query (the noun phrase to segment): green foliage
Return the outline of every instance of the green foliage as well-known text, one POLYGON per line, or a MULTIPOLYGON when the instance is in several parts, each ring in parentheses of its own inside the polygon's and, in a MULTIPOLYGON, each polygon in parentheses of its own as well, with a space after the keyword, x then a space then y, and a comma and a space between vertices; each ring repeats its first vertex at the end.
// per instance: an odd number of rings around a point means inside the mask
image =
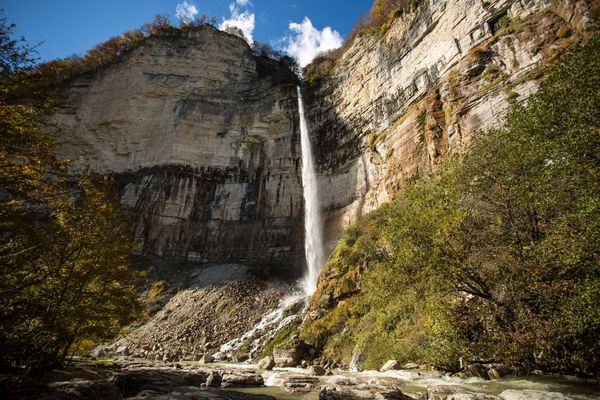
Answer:
POLYGON ((326 264, 318 290, 311 302, 312 319, 302 326, 301 338, 321 350, 323 356, 347 363, 354 349, 367 355, 367 367, 378 367, 389 358, 425 363, 456 370, 459 357, 497 359, 526 371, 536 368, 588 375, 600 370, 600 349, 597 338, 600 334, 600 272, 597 265, 600 252, 600 72, 600 37, 568 53, 548 73, 540 92, 530 98, 527 106, 513 105, 504 127, 481 134, 464 160, 451 160, 437 176, 420 178, 394 200, 349 229, 326 264))
POLYGON ((566 26, 562 26, 558 29, 557 34, 557 38, 561 39, 569 37, 572 33, 571 29, 566 26))
POLYGON ((368 19, 366 23, 366 28, 374 32, 378 31, 383 34, 388 30, 395 19, 417 7, 421 2, 421 0, 375 0, 373 5, 371 8, 368 19))
POLYGON ((35 58, 33 55, 33 50, 24 38, 14 39, 14 30, 17 25, 7 23, 6 17, 0 17, 0 79, 4 80, 18 72, 31 69, 35 64, 35 58))
POLYGON ((507 100, 510 104, 514 104, 517 102, 519 95, 518 93, 514 91, 510 91, 507 95, 507 100))
POLYGON ((142 276, 128 268, 127 258, 132 249, 132 242, 126 220, 118 211, 118 205, 106 198, 106 186, 98 188, 85 176, 78 184, 79 192, 76 197, 58 196, 49 201, 49 221, 36 227, 42 234, 35 237, 39 242, 34 246, 15 252, 24 246, 19 242, 32 238, 12 235, 10 240, 2 242, 1 255, 3 260, 2 279, 0 286, 0 301, 1 309, 0 340, 3 350, 1 363, 4 368, 8 365, 25 365, 41 368, 58 364, 61 360, 77 351, 81 342, 91 343, 114 336, 121 326, 132 321, 141 312, 137 298, 138 290, 136 286, 142 276))
MULTIPOLYGON (((62 82, 85 73, 95 71, 110 64, 125 54, 136 48, 150 36, 176 30, 171 24, 168 17, 162 14, 157 14, 152 22, 145 23, 141 28, 126 32, 120 36, 116 36, 95 46, 83 56, 74 56, 47 62, 36 67, 29 79, 33 81, 38 80, 38 85, 48 90, 54 88, 62 82)), ((193 29, 207 22, 202 22, 198 25, 194 23, 181 26, 180 30, 193 29)))
POLYGON ((503 15, 498 21, 500 28, 506 28, 510 26, 514 21, 510 16, 506 15, 503 15))
POLYGON ((133 247, 128 228, 116 204, 107 195, 109 181, 99 186, 93 183, 97 178, 87 173, 76 184, 64 181, 64 164, 56 161, 53 152, 53 132, 42 120, 57 101, 43 89, 34 70, 34 62, 30 48, 23 39, 15 41, 11 37, 13 27, 3 18, 0 22, 0 66, 2 70, 0 81, 0 345, 3 350, 0 356, 0 370, 18 367, 41 368, 57 364, 81 347, 115 334, 120 326, 133 318, 138 310, 136 283, 140 275, 129 270, 126 259, 133 247))
POLYGON ((495 64, 490 64, 484 71, 482 75, 486 82, 479 90, 481 92, 487 91, 489 89, 508 79, 508 75, 503 71, 495 64))
POLYGON ((261 356, 264 357, 273 355, 273 351, 275 347, 291 347, 296 342, 298 338, 299 326, 300 320, 294 318, 290 323, 286 325, 271 339, 266 342, 263 346, 261 350, 261 356))
POLYGON ((146 306, 146 312, 148 315, 152 315, 160 311, 166 302, 170 294, 169 290, 170 290, 169 286, 167 282, 163 280, 159 280, 154 282, 153 282, 149 289, 145 294, 143 299, 146 306))
POLYGON ((417 8, 424 1, 420 0, 375 0, 373 5, 369 12, 360 18, 353 27, 342 47, 326 52, 319 54, 305 69, 304 75, 306 76, 305 82, 310 85, 317 85, 322 78, 330 75, 336 60, 349 48, 357 37, 364 34, 385 34, 392 25, 395 20, 405 14, 417 8))

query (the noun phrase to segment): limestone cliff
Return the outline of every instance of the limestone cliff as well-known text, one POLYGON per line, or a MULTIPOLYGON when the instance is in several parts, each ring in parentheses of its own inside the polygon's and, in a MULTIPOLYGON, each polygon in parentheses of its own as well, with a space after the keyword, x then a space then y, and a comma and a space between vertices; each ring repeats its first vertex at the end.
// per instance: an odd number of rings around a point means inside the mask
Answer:
MULTIPOLYGON (((270 59, 255 57, 244 40, 207 26, 183 30, 173 29, 153 36, 109 66, 67 82, 65 93, 71 104, 54 116, 63 131, 58 153, 63 157, 77 160, 76 168, 91 166, 101 172, 117 174, 122 203, 132 210, 140 254, 161 256, 170 260, 239 263, 299 272, 304 263, 302 245, 303 208, 297 106, 294 89, 296 78, 288 68, 270 59)), ((348 224, 387 201, 420 172, 434 169, 450 155, 463 152, 476 132, 499 123, 511 101, 524 101, 535 89, 538 66, 569 44, 584 37, 597 3, 591 0, 500 0, 491 2, 476 0, 426 0, 414 11, 396 19, 386 33, 360 35, 339 58, 327 75, 304 87, 309 123, 320 169, 320 195, 326 218, 326 235, 331 248, 348 224)))
MULTIPOLYGON (((208 264, 220 271, 256 266, 265 271, 301 273, 303 264, 303 204, 295 75, 283 64, 254 55, 244 40, 207 26, 182 30, 171 29, 147 38, 141 45, 101 70, 74 78, 65 84, 64 93, 70 104, 53 116, 62 129, 58 155, 75 160, 74 169, 90 167, 116 176, 121 202, 132 212, 139 255, 165 258, 168 264, 179 261, 208 264)), ((384 34, 361 34, 334 63, 330 71, 304 87, 307 115, 320 170, 320 200, 324 211, 328 245, 332 248, 346 226, 390 199, 419 173, 434 170, 451 155, 463 152, 478 131, 498 124, 512 101, 524 101, 536 90, 539 66, 566 46, 584 38, 598 2, 565 0, 425 0, 419 8, 395 20, 384 34)), ((194 282, 173 286, 181 290, 160 314, 119 342, 135 355, 171 359, 213 351, 226 341, 250 328, 288 287, 257 282, 244 274, 237 282, 201 284, 194 282), (222 319, 209 320, 215 309, 242 308, 242 313, 224 313, 222 319), (166 340, 169 346, 156 345, 166 340)), ((198 277, 207 275, 207 269, 198 268, 198 277)))
POLYGON ((133 211, 140 254, 155 255, 175 261, 234 262, 275 267, 279 270, 298 270, 302 262, 302 196, 299 166, 300 150, 297 129, 297 111, 294 86, 297 78, 284 64, 262 57, 255 57, 244 40, 209 26, 182 30, 172 29, 149 37, 138 47, 107 67, 75 79, 66 84, 65 93, 70 105, 54 116, 62 129, 58 155, 75 161, 75 168, 92 167, 99 172, 117 175, 123 204, 133 211))
POLYGON ((537 87, 538 67, 569 44, 582 38, 590 24, 594 1, 501 0, 489 2, 476 0, 425 0, 418 9, 397 19, 386 33, 360 35, 324 76, 312 77, 317 83, 304 88, 309 108, 307 114, 321 170, 320 180, 322 205, 327 211, 326 231, 331 248, 345 228, 359 217, 387 201, 418 174, 434 169, 450 155, 463 152, 476 132, 500 123, 510 103, 525 100, 537 87))

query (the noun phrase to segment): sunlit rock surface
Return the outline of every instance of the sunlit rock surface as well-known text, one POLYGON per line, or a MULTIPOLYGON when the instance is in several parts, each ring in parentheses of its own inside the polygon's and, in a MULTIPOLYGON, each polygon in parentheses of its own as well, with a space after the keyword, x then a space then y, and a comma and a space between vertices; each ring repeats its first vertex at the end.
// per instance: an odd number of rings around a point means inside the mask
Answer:
MULTIPOLYGON (((76 168, 91 166, 99 171, 117 173, 122 202, 133 211, 139 253, 183 261, 245 263, 267 270, 301 272, 305 262, 302 247, 303 208, 297 102, 294 91, 295 77, 287 68, 263 58, 256 58, 242 39, 207 27, 153 37, 112 65, 68 82, 65 94, 73 102, 54 117, 63 128, 59 154, 75 161, 76 168)), ((463 153, 479 130, 499 125, 511 102, 523 101, 538 88, 536 71, 540 64, 558 54, 569 44, 585 35, 593 0, 503 0, 488 2, 469 0, 426 0, 421 8, 395 20, 385 35, 361 35, 334 64, 329 75, 304 86, 307 117, 319 169, 319 198, 324 211, 326 240, 330 249, 347 226, 392 197, 421 172, 435 170, 450 154, 463 153), (559 35, 561 28, 573 35, 559 35)))
POLYGON ((420 173, 434 170, 452 154, 464 152, 472 139, 479 131, 500 124, 511 102, 524 100, 537 89, 536 70, 540 63, 559 53, 573 37, 561 38, 558 32, 561 27, 569 27, 579 38, 589 21, 587 9, 591 1, 502 0, 486 2, 470 0, 427 0, 418 10, 397 19, 384 35, 364 35, 359 37, 333 66, 330 73, 305 89, 309 127, 312 133, 320 169, 320 191, 322 206, 327 210, 326 233, 331 248, 344 229, 362 215, 380 206, 420 173))
POLYGON ((236 262, 273 267, 279 270, 299 270, 303 264, 302 249, 302 199, 299 137, 294 75, 286 66, 262 57, 255 57, 244 40, 207 26, 185 31, 171 31, 149 38, 142 45, 107 67, 68 82, 65 92, 71 104, 53 118, 62 128, 59 150, 60 156, 74 160, 75 169, 91 166, 99 172, 116 174, 121 193, 121 201, 133 211, 139 253, 156 255, 173 260, 236 262))

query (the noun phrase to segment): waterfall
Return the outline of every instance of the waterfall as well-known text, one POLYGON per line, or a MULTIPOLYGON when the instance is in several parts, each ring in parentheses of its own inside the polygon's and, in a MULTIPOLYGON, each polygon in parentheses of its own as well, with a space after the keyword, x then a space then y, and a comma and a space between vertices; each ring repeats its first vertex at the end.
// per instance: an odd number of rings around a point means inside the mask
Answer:
POLYGON ((307 265, 307 270, 304 277, 304 292, 309 296, 313 294, 316 289, 317 282, 319 274, 324 262, 323 253, 323 248, 322 229, 317 191, 318 185, 316 171, 304 109, 303 101, 300 87, 298 85, 297 90, 301 137, 302 165, 302 173, 305 219, 305 254, 307 265))
POLYGON ((219 360, 231 358, 234 351, 246 344, 250 344, 249 359, 254 359, 262 345, 275 336, 279 331, 299 316, 304 314, 308 305, 307 300, 315 292, 319 274, 324 262, 323 251, 322 229, 317 192, 317 175, 305 115, 303 102, 299 85, 297 89, 300 122, 302 161, 302 176, 305 217, 305 253, 307 265, 307 270, 303 278, 302 293, 293 291, 282 299, 277 307, 267 314, 256 324, 244 334, 222 345, 214 357, 219 360))
POLYGON ((216 360, 231 359, 234 351, 238 349, 243 345, 250 343, 250 348, 248 355, 250 360, 255 359, 262 345, 272 338, 283 328, 297 318, 299 312, 301 314, 307 305, 305 293, 291 292, 281 300, 278 306, 270 312, 264 315, 259 322, 255 324, 252 328, 238 338, 235 338, 220 346, 219 351, 213 355, 216 360))

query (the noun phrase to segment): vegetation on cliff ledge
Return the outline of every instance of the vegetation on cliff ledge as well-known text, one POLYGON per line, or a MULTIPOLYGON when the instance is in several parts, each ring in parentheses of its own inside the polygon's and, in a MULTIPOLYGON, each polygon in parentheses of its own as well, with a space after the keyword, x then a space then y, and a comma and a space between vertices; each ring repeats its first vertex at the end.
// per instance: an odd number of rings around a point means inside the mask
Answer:
POLYGON ((379 368, 390 357, 405 362, 426 363, 456 371, 459 358, 496 360, 524 371, 540 368, 549 371, 565 371, 585 375, 595 375, 600 369, 600 159, 600 37, 568 53, 551 69, 538 94, 532 96, 526 106, 513 105, 504 126, 481 134, 464 160, 453 160, 436 176, 423 177, 396 198, 349 229, 326 264, 317 293, 312 300, 309 319, 301 329, 301 338, 321 351, 322 357, 348 363, 354 352, 364 353, 368 368, 379 368))
POLYGON ((375 0, 369 12, 359 19, 354 25, 352 30, 348 35, 342 47, 319 54, 315 58, 305 69, 306 83, 310 85, 316 84, 322 77, 330 75, 332 69, 335 63, 353 43, 359 35, 383 35, 388 31, 396 19, 414 10, 424 2, 421 0, 375 0))

